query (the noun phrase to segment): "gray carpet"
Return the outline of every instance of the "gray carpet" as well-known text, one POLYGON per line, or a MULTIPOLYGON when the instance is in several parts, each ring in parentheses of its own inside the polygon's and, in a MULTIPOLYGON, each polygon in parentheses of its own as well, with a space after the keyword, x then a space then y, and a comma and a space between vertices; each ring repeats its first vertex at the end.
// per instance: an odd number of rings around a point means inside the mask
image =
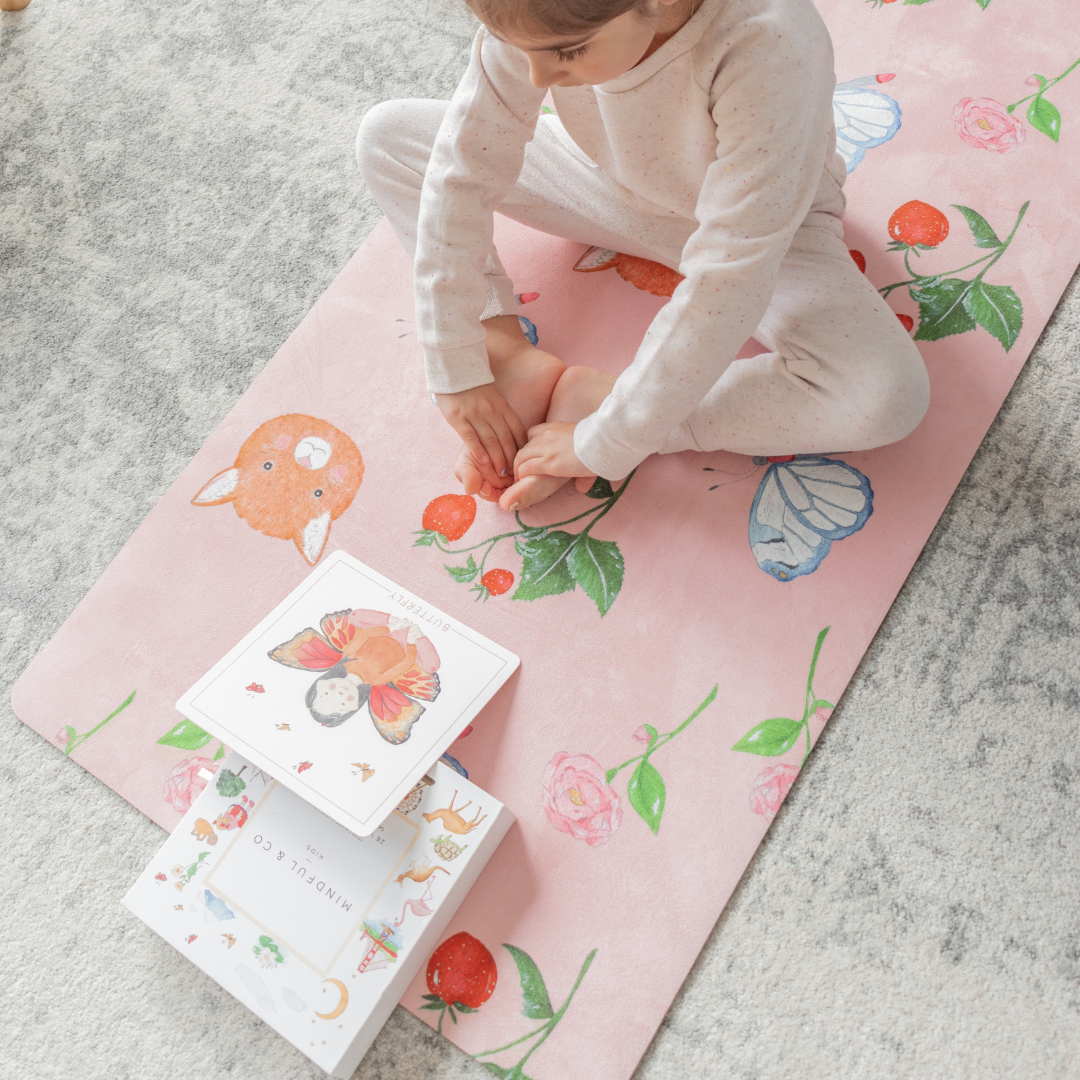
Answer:
MULTIPOLYGON (((464 65, 471 23, 449 0, 36 0, 22 13, 0 15, 0 380, 1 809, 6 867, 0 877, 0 1077, 156 1080, 175 1077, 306 1078, 320 1072, 120 907, 119 899, 165 837, 161 830, 13 717, 8 689, 378 219, 352 168, 352 138, 364 110, 385 97, 448 95, 464 65)), ((777 820, 637 1073, 639 1080, 684 1078, 1063 1078, 1080 1073, 1080 749, 1080 590, 1078 584, 1080 287, 1074 282, 777 820)), ((399 1008, 357 1073, 363 1080, 491 1075, 399 1008)))

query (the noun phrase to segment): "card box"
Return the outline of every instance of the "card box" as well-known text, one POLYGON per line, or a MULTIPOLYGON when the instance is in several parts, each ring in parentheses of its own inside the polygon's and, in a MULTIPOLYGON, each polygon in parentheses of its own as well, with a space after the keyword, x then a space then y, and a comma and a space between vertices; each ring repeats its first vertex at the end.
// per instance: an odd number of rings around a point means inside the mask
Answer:
POLYGON ((519 658, 342 551, 335 552, 177 702, 179 711, 355 834, 368 835, 378 826, 465 728, 518 666, 519 658))
POLYGON ((452 915, 514 820, 509 810, 441 761, 429 769, 416 789, 368 837, 354 835, 233 751, 122 902, 126 907, 333 1077, 349 1078, 415 974, 436 947, 452 915))

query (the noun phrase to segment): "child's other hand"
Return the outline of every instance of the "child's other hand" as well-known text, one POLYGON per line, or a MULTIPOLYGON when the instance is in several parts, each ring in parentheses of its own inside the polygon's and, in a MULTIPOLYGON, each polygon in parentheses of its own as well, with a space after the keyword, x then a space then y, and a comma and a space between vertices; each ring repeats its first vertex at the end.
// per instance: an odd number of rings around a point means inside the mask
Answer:
POLYGON ((525 429, 518 415, 492 383, 455 393, 434 395, 442 415, 458 434, 471 458, 483 477, 497 489, 510 484, 514 457, 526 441, 525 429))
POLYGON ((587 492, 597 476, 581 463, 574 450, 574 432, 576 424, 567 422, 549 422, 529 428, 529 441, 517 454, 514 464, 515 477, 519 479, 533 475, 540 476, 577 477, 576 487, 579 491, 587 492))

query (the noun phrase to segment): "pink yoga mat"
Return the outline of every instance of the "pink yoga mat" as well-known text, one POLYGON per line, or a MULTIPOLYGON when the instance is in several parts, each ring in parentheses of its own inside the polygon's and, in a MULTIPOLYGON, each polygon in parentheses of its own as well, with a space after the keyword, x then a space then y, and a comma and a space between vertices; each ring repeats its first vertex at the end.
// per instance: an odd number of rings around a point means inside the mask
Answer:
MULTIPOLYGON (((836 40, 842 128, 850 137, 848 243, 918 336, 932 378, 932 408, 918 431, 898 445, 821 462, 756 462, 730 453, 650 458, 621 490, 562 494, 516 519, 484 504, 433 501, 454 492, 455 439, 422 386, 407 261, 385 224, 375 230, 14 688, 17 715, 167 829, 173 827, 202 783, 197 775, 219 746, 176 714, 173 701, 303 578, 313 560, 341 547, 522 656, 521 669, 452 751, 479 784, 507 804, 519 819, 448 931, 467 935, 432 958, 440 980, 467 1009, 423 1011, 431 985, 422 974, 402 1002, 501 1076, 577 1080, 630 1076, 1071 276, 1080 252, 1080 74, 1069 74, 1078 49, 1061 30, 1076 23, 1068 0, 1027 7, 995 0, 945 0, 913 7, 834 0, 822 3, 836 40), (750 547, 751 517, 767 541, 770 489, 792 499, 781 534, 811 530, 805 492, 837 491, 832 518, 786 572, 750 547), (259 485, 264 454, 282 454, 279 486, 214 505, 192 504, 203 486, 238 463, 242 494, 259 485), (294 464, 296 442, 316 434, 332 451, 320 473, 294 464), (363 457, 363 479, 336 467, 353 443, 363 457)), ((499 220, 496 239, 543 345, 569 362, 623 367, 663 300, 638 291, 615 272, 573 273, 583 248, 499 220)), ((227 498, 228 476, 203 499, 227 498)))

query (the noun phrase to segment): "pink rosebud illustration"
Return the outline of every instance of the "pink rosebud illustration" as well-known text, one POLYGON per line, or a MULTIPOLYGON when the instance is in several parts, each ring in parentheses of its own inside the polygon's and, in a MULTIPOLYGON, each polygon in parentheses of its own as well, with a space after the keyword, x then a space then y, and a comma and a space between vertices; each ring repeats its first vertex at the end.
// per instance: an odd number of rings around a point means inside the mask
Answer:
POLYGON ((634 740, 644 743, 649 743, 651 740, 651 736, 644 725, 641 725, 634 731, 632 736, 634 740))
POLYGON ((771 822, 799 772, 798 767, 788 764, 780 764, 765 769, 758 775, 752 786, 750 796, 750 806, 753 812, 764 816, 771 822))
POLYGON ((70 734, 67 727, 59 728, 54 736, 54 740, 62 747, 66 747, 70 738, 70 734))
POLYGON ((1009 113, 1003 104, 991 98, 964 98, 954 107, 953 120, 957 133, 964 142, 974 147, 1002 153, 1012 152, 1024 142, 1026 133, 1023 125, 1009 113))
POLYGON ((1042 81, 1038 76, 1033 74, 1028 77, 1025 81, 1025 85, 1032 86, 1039 86, 1042 81))
POLYGON ((595 847, 604 844, 621 823, 622 812, 618 795, 606 781, 605 771, 595 759, 586 754, 572 755, 560 751, 551 760, 546 768, 542 783, 542 806, 550 822, 555 828, 576 838, 584 839, 589 846, 595 847))
POLYGON ((163 798, 178 812, 185 813, 207 784, 198 774, 203 767, 215 771, 210 758, 201 756, 181 761, 169 774, 162 789, 163 798))

